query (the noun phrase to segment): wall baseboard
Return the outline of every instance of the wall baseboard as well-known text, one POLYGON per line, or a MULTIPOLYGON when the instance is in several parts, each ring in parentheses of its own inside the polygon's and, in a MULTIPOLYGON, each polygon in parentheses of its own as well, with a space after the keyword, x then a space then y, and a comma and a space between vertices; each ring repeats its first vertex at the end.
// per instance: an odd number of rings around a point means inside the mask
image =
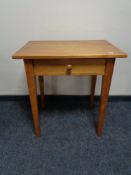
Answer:
MULTIPOLYGON (((66 101, 66 100, 70 101, 74 100, 72 101, 87 101, 89 99, 89 95, 45 95, 46 100, 51 101, 60 101, 58 100, 62 101, 62 100, 66 101)), ((0 95, 0 101, 10 101, 29 100, 29 96, 27 95, 0 95)), ((109 97, 109 101, 131 101, 131 96, 129 95, 110 95, 109 97)), ((95 96, 95 100, 98 101, 100 97, 101 96, 95 96)), ((38 97, 39 98, 40 98, 39 94, 38 97)))

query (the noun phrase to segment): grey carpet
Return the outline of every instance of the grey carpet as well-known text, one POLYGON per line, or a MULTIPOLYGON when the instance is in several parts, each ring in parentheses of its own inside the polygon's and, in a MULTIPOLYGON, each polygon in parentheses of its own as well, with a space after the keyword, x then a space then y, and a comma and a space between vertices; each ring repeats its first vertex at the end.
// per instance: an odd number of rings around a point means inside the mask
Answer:
POLYGON ((101 138, 97 137, 95 130, 97 120, 98 106, 98 101, 95 105, 94 109, 91 111, 88 110, 86 102, 62 100, 58 101, 51 101, 53 102, 48 104, 44 112, 40 106, 40 115, 42 135, 40 138, 36 138, 33 131, 32 119, 30 109, 29 101, 0 101, 0 175, 131 175, 131 102, 119 101, 109 102, 107 113, 105 131, 104 129, 104 134, 101 138))

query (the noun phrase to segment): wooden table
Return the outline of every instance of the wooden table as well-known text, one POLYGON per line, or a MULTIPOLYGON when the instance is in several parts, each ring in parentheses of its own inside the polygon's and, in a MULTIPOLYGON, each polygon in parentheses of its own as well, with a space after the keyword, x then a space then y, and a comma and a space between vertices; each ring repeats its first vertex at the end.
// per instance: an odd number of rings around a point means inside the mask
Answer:
POLYGON ((99 109, 98 123, 97 128, 97 132, 98 136, 101 136, 103 132, 105 115, 111 81, 114 67, 115 59, 118 58, 124 58, 128 55, 108 42, 104 40, 85 40, 83 41, 30 41, 19 50, 13 55, 13 59, 23 59, 24 62, 27 79, 31 106, 33 117, 34 126, 36 135, 39 136, 41 135, 40 127, 37 98, 36 79, 37 75, 39 79, 40 90, 42 101, 43 106, 45 105, 44 98, 44 81, 43 76, 54 76, 69 75, 67 76, 73 75, 80 76, 87 75, 91 75, 91 86, 90 103, 90 107, 94 106, 93 105, 95 88, 97 75, 102 75, 102 82, 100 102, 99 109))

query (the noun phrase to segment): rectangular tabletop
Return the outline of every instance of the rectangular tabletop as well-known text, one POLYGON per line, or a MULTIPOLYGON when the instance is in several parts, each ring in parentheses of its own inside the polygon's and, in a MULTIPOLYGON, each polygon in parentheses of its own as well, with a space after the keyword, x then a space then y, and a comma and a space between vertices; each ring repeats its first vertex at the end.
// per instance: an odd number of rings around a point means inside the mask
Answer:
POLYGON ((12 58, 17 59, 59 59, 78 58, 123 58, 127 57, 127 54, 110 43, 108 41, 104 40, 87 40, 79 41, 75 40, 77 41, 30 41, 26 44, 12 56, 12 58))

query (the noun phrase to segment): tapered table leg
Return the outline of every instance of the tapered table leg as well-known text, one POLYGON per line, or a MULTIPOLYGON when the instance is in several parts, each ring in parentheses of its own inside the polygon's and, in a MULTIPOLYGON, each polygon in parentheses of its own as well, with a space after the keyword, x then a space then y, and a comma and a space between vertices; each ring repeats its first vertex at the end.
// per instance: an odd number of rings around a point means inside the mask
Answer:
POLYGON ((35 78, 33 74, 33 65, 31 60, 24 60, 25 69, 26 73, 27 80, 29 93, 31 106, 33 117, 33 119, 35 131, 36 136, 40 136, 41 131, 40 130, 40 124, 39 119, 38 106, 37 95, 36 82, 35 78))
POLYGON ((101 95, 100 99, 99 112, 98 122, 97 131, 98 136, 101 136, 103 133, 104 124, 106 109, 108 101, 109 92, 112 78, 113 70, 114 69, 115 57, 114 59, 110 59, 106 61, 105 69, 105 73, 103 77, 102 78, 102 82, 101 95))
POLYGON ((90 96, 89 105, 89 107, 91 110, 94 104, 94 100, 95 90, 96 83, 97 75, 92 75, 91 78, 91 83, 90 96))
POLYGON ((45 102, 44 89, 44 80, 43 76, 39 76, 38 78, 39 82, 40 93, 42 106, 45 110, 45 102))

